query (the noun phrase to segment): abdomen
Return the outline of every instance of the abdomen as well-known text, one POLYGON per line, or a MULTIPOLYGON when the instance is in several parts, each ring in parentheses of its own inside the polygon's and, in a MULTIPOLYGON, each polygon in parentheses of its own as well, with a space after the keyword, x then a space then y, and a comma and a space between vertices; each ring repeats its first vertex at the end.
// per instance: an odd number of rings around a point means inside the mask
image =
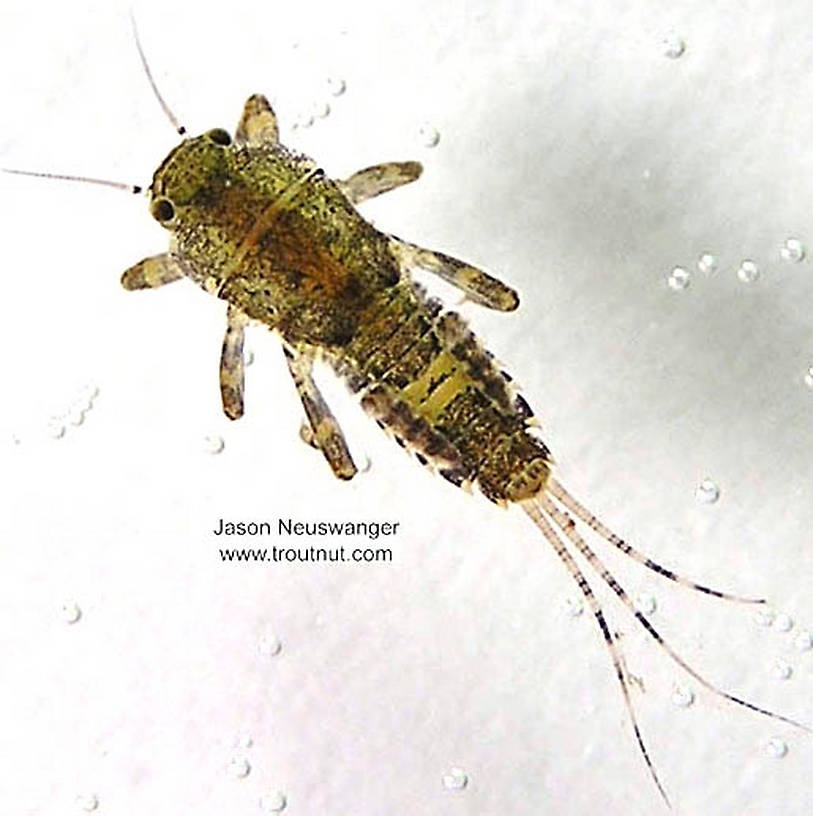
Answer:
POLYGON ((405 281, 380 295, 360 322, 352 341, 332 358, 337 371, 346 376, 352 389, 362 393, 362 406, 402 444, 412 449, 421 460, 436 466, 444 476, 457 485, 473 481, 492 502, 518 501, 536 495, 546 484, 550 470, 550 454, 545 445, 528 431, 532 415, 525 401, 515 394, 507 379, 456 313, 442 313, 436 301, 428 300, 410 283, 405 281))

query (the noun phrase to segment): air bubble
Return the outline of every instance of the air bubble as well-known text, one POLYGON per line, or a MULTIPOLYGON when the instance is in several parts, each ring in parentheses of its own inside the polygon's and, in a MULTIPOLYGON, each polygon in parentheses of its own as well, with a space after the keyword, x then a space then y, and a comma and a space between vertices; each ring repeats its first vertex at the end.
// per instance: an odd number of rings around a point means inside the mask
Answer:
POLYGON ((807 370, 803 378, 805 384, 808 388, 813 389, 813 365, 807 369, 807 370))
POLYGON ((78 622, 82 615, 81 609, 75 601, 67 601, 62 604, 62 616, 65 621, 70 624, 78 622))
POLYGON ((330 104, 326 101, 322 101, 314 104, 312 111, 313 116, 317 118, 323 118, 327 117, 330 113, 330 104))
POLYGON ((663 38, 661 45, 663 55, 670 59, 678 59, 686 52, 686 43, 684 39, 675 33, 672 33, 663 38))
POLYGON ((718 268, 719 260, 716 256, 710 253, 703 253, 698 259, 697 266, 700 271, 706 274, 711 274, 718 268))
POLYGON ((759 276, 759 269, 756 263, 750 260, 743 260, 737 272, 738 278, 744 283, 750 283, 755 281, 759 276))
POLYGON ((785 756, 788 752, 788 746, 786 742, 780 738, 774 737, 765 742, 764 751, 766 756, 777 759, 785 756))
POLYGON ((298 128, 306 129, 311 127, 313 125, 314 121, 313 115, 309 113, 302 113, 298 115, 293 124, 293 128, 297 129, 298 128))
POLYGON ((635 606, 638 611, 646 615, 654 613, 657 607, 656 597, 650 593, 639 593, 635 599, 635 606))
POLYGON ((272 657, 278 655, 282 648, 282 642, 276 634, 272 633, 267 633, 260 638, 257 648, 259 653, 264 656, 272 657))
POLYGON ((787 613, 779 613, 776 617, 774 623, 774 627, 779 631, 784 633, 789 631, 793 628, 794 622, 792 618, 787 613))
POLYGON ((794 263, 800 262, 805 258, 806 252, 806 247, 798 238, 788 238, 780 250, 780 255, 783 260, 794 263))
POLYGON ((566 612, 570 617, 575 618, 581 616, 584 611, 584 602, 582 598, 578 597, 567 597, 564 602, 564 607, 566 612))
POLYGON ((806 631, 802 631, 797 636, 794 643, 796 649, 801 652, 813 649, 813 633, 806 631))
POLYGON ((77 427, 83 424, 86 415, 84 407, 76 406, 71 409, 68 415, 68 418, 72 425, 77 427))
POLYGON ((694 692, 689 686, 676 684, 673 688, 671 696, 671 702, 676 706, 682 708, 686 708, 692 705, 695 699, 694 692))
POLYGON ((203 440, 205 452, 214 455, 221 453, 224 449, 225 445, 223 438, 217 435, 206 435, 203 440))
POLYGON ((259 801, 259 806, 261 810, 271 813, 277 813, 282 811, 286 808, 287 802, 286 797, 282 791, 274 791, 263 795, 259 801))
POLYGON ((675 291, 680 291, 684 290, 689 286, 691 277, 689 271, 682 267, 675 267, 670 274, 668 280, 668 284, 671 289, 675 291))
POLYGON ((99 804, 99 800, 96 794, 91 793, 89 794, 84 794, 77 796, 76 801, 77 806, 86 812, 91 812, 96 810, 99 804))
POLYGON ((468 777, 463 769, 456 767, 452 767, 442 778, 442 782, 445 789, 450 790, 461 790, 465 789, 468 783, 468 777))
POLYGON ((695 494, 696 500, 701 503, 710 504, 717 502, 720 495, 720 488, 715 482, 707 478, 702 481, 696 489, 695 494))
POLYGON ((773 666, 772 673, 775 678, 779 680, 786 680, 790 679, 793 673, 793 669, 792 666, 784 661, 778 660, 773 666))
POLYGON ((340 96, 346 91, 346 84, 345 80, 339 77, 334 76, 327 79, 327 84, 329 92, 334 96, 340 96))
POLYGON ((229 763, 227 770, 230 776, 241 779, 247 777, 251 770, 251 766, 248 760, 244 758, 234 758, 229 763))
POLYGON ((762 608, 755 612, 753 617, 754 617, 755 622, 761 626, 766 627, 772 626, 776 617, 776 612, 769 608, 762 608))
POLYGON ((422 144, 426 147, 434 147, 439 143, 440 137, 440 133, 434 126, 429 123, 424 123, 419 127, 418 136, 422 144))
POLYGON ((255 355, 253 350, 249 349, 244 352, 244 362, 245 366, 249 366, 253 364, 255 360, 255 355))

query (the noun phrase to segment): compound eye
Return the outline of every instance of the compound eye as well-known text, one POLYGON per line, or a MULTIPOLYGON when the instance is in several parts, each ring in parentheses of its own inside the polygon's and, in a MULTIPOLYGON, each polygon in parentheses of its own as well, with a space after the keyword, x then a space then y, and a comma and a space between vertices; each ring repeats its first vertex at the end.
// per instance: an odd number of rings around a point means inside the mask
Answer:
POLYGON ((231 144, 231 136, 227 131, 221 128, 216 128, 207 132, 206 134, 209 139, 215 143, 222 146, 227 146, 231 144))
POLYGON ((165 223, 171 220, 174 216, 175 212, 174 207, 169 199, 165 198, 159 198, 154 201, 151 206, 151 212, 154 218, 160 222, 165 223))

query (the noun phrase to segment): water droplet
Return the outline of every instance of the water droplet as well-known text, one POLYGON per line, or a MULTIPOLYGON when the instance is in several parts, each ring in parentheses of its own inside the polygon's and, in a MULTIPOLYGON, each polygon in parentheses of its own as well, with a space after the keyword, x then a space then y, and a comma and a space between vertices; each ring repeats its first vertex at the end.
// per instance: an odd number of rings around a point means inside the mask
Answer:
POLYGON ((62 604, 62 616, 65 621, 70 624, 76 623, 80 620, 82 613, 80 608, 76 602, 72 601, 67 601, 62 604))
POLYGON ((762 626, 767 627, 772 626, 776 616, 775 611, 770 608, 763 608, 756 611, 753 616, 756 623, 762 626))
POLYGON ((806 252, 805 246, 798 238, 788 238, 780 250, 780 255, 783 260, 794 263, 800 262, 805 258, 806 252))
POLYGON ((47 423, 46 430, 47 434, 53 439, 59 439, 63 437, 65 433, 65 425, 58 419, 54 418, 50 418, 47 423))
POLYGON ((787 613, 778 613, 774 622, 774 627, 781 632, 788 632, 793 628, 794 622, 792 618, 787 613))
POLYGON ((248 776, 251 770, 251 766, 248 760, 244 758, 234 758, 229 763, 227 770, 230 776, 237 778, 244 778, 248 776))
POLYGON ((788 752, 788 744, 782 739, 777 737, 773 737, 766 742, 764 746, 764 752, 766 756, 777 759, 785 756, 788 752))
POLYGON ((719 260, 716 256, 710 253, 703 253, 698 259, 697 265, 699 270, 704 273, 709 274, 713 273, 718 268, 719 260))
POLYGON ((793 669, 791 665, 781 660, 777 660, 773 666, 772 673, 776 679, 782 680, 786 680, 790 679, 793 673, 793 669))
POLYGON ((468 777, 462 768, 452 767, 442 778, 443 786, 448 790, 464 790, 468 783, 468 777))
POLYGON ((566 598, 564 602, 564 606, 565 610, 570 617, 575 618, 581 616, 584 611, 584 600, 580 597, 571 596, 566 598))
POLYGON ((689 271, 682 267, 675 267, 670 274, 668 280, 668 284, 671 289, 675 291, 680 291, 684 290, 689 286, 691 277, 689 271))
POLYGON ((278 636, 272 631, 261 636, 257 648, 259 653, 264 656, 272 657, 278 655, 282 648, 282 643, 278 636))
POLYGON ((671 33, 662 39, 661 45, 662 47, 662 52, 668 59, 675 59, 679 58, 685 53, 686 47, 686 43, 684 39, 675 33, 671 33))
POLYGON ((295 120, 293 124, 293 129, 304 128, 308 128, 312 126, 314 122, 313 116, 309 113, 305 112, 298 115, 295 120))
POLYGON ((285 794, 281 791, 272 791, 261 796, 259 803, 259 807, 266 812, 276 813, 284 810, 287 804, 287 800, 285 794))
POLYGON ((426 147, 434 147, 439 143, 440 137, 440 133, 434 126, 429 123, 424 123, 419 127, 418 134, 421 143, 426 147))
POLYGON ((330 112, 330 104, 326 101, 322 101, 314 104, 312 111, 313 116, 317 118, 324 118, 328 116, 330 112))
POLYGON ((223 438, 217 435, 208 435, 203 438, 205 452, 213 455, 221 453, 224 449, 225 445, 223 438))
POLYGON ((332 76, 327 79, 327 84, 329 92, 334 96, 340 96, 346 91, 346 83, 344 79, 336 76, 332 76))
POLYGON ((657 607, 656 597, 650 593, 639 593, 635 599, 635 605, 638 611, 646 615, 654 613, 657 607))
POLYGON ((673 688, 671 696, 671 702, 676 706, 682 708, 686 708, 692 705, 695 699, 694 693, 690 686, 677 684, 673 688))
POLYGON ((255 355, 253 350, 247 349, 244 353, 244 362, 245 366, 249 366, 253 364, 255 360, 255 355))
POLYGON ((794 643, 796 649, 801 652, 813 649, 813 633, 806 631, 802 631, 797 636, 794 643))
POLYGON ((701 503, 708 504, 714 503, 719 499, 720 493, 720 488, 715 482, 710 479, 706 478, 697 486, 695 493, 696 500, 701 503))
POLYGON ((807 387, 813 389, 813 365, 807 369, 803 379, 807 387))
POLYGON ((750 283, 756 280, 759 276, 759 269, 756 263, 750 260, 743 260, 737 272, 738 278, 744 283, 750 283))
POLYGON ((76 801, 77 806, 87 812, 91 812, 97 809, 99 804, 99 800, 96 794, 92 793, 84 794, 77 796, 76 801))

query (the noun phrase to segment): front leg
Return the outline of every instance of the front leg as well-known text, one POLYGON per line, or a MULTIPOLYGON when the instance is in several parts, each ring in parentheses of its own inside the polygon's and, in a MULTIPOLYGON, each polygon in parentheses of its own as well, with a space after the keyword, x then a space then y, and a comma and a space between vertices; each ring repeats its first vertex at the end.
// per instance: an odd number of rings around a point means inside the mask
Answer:
POLYGON ((337 182, 339 187, 344 194, 354 205, 420 178, 423 167, 418 161, 398 162, 380 164, 358 171, 346 179, 337 182))
POLYGON ((254 94, 247 100, 235 133, 235 140, 237 144, 262 145, 276 145, 279 140, 279 131, 276 117, 266 97, 260 94, 254 94))
POLYGON ((308 431, 302 434, 304 440, 322 452, 336 477, 345 480, 351 479, 357 472, 340 427, 312 378, 312 359, 308 354, 295 350, 287 345, 283 349, 288 367, 301 400, 308 421, 308 431))
POLYGON ((219 376, 222 403, 224 412, 229 419, 236 420, 244 414, 244 356, 243 352, 245 329, 248 319, 243 313, 230 304, 227 313, 227 326, 222 345, 219 376))
POLYGON ((153 288, 157 288, 180 279, 184 276, 184 271, 179 262, 169 253, 164 253, 159 255, 148 257, 126 270, 121 277, 121 283, 123 288, 130 291, 153 288))

